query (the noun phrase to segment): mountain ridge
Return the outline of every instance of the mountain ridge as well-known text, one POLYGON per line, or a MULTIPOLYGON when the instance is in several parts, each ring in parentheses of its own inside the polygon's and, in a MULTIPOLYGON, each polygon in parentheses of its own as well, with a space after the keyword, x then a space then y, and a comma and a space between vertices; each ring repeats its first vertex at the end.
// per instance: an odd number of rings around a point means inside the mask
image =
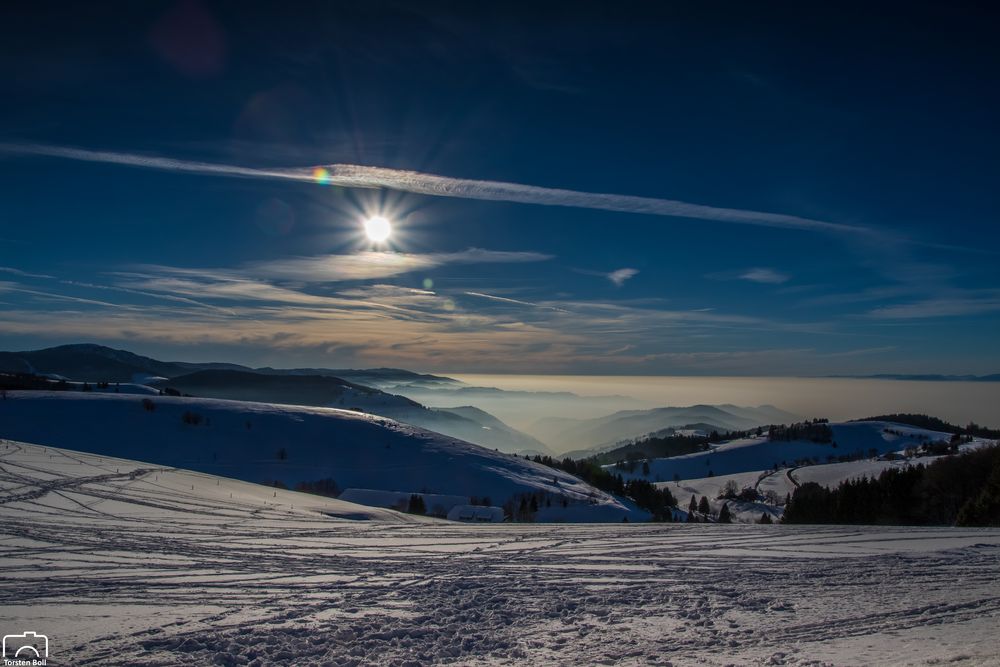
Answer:
POLYGON ((332 369, 315 369, 321 373, 292 372, 284 375, 278 369, 268 368, 266 372, 237 364, 218 362, 165 362, 126 351, 89 343, 80 343, 24 352, 0 352, 0 371, 24 372, 92 382, 128 383, 135 380, 164 389, 168 388, 199 397, 322 407, 356 408, 402 421, 487 447, 510 453, 525 451, 549 452, 544 444, 484 411, 474 414, 460 414, 436 408, 429 408, 409 398, 356 382, 354 378, 390 378, 394 381, 408 379, 420 382, 458 382, 452 379, 389 368, 348 370, 348 378, 334 375, 332 369))

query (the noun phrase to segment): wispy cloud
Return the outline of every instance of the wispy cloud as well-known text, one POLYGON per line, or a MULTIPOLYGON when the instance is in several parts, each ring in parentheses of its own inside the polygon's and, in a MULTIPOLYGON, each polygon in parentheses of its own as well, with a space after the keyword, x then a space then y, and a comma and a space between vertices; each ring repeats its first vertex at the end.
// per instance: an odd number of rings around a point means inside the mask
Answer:
POLYGON ((790 280, 790 276, 770 268, 756 267, 748 270, 739 276, 743 280, 766 284, 781 284, 790 280))
POLYGON ((538 304, 516 299, 505 297, 492 295, 479 292, 467 291, 463 294, 470 296, 489 300, 502 303, 532 307, 538 307, 538 304))
POLYGON ((447 265, 466 264, 542 262, 551 259, 551 255, 533 252, 510 252, 471 248, 464 251, 449 253, 427 253, 423 254, 369 251, 360 253, 290 258, 257 262, 247 265, 249 274, 280 280, 292 280, 309 283, 380 279, 417 271, 425 271, 447 265))
POLYGON ((920 319, 969 316, 996 312, 1000 312, 1000 297, 996 296, 982 298, 966 297, 952 298, 933 298, 902 304, 896 304, 876 308, 869 311, 868 316, 877 319, 920 319))
MULTIPOLYGON (((589 192, 499 181, 448 177, 421 172, 352 164, 319 165, 326 171, 321 182, 351 188, 381 188, 431 196, 592 209, 771 227, 809 230, 870 237, 877 233, 869 228, 778 213, 712 206, 667 199, 618 194, 589 192)), ((184 160, 163 157, 35 144, 0 143, 0 153, 43 156, 206 175, 311 182, 317 182, 313 166, 292 168, 262 168, 184 160)))
POLYGON ((533 308, 538 308, 563 312, 568 312, 565 309, 551 305, 535 303, 526 301, 479 292, 471 291, 465 291, 465 295, 496 302, 533 308))
POLYGON ((608 273, 607 278, 614 284, 619 287, 623 286, 625 282, 639 273, 638 269, 630 268, 622 268, 608 273))
MULTIPOLYGON (((694 353, 709 344, 730 345, 749 330, 793 330, 790 325, 765 319, 699 309, 667 310, 654 303, 534 300, 495 295, 490 291, 420 289, 383 283, 348 286, 335 291, 314 283, 282 285, 248 277, 237 269, 204 270, 167 267, 144 267, 143 271, 113 273, 117 290, 101 290, 103 294, 117 294, 131 302, 120 304, 26 288, 16 283, 0 283, 0 292, 21 293, 36 299, 57 299, 74 305, 41 309, 8 307, 0 321, 0 334, 38 336, 59 339, 89 339, 143 341, 180 346, 207 344, 332 355, 347 364, 395 364, 420 368, 500 370, 528 372, 569 370, 588 363, 602 368, 611 363, 639 367, 666 349, 694 353), (174 296, 178 299, 138 305, 134 300, 147 294, 174 296), (196 294, 199 304, 184 301, 196 294)), ((53 282, 78 290, 89 288, 86 283, 53 282)))
POLYGON ((639 273, 639 269, 629 268, 627 267, 608 272, 584 269, 572 269, 577 273, 604 278, 610 281, 618 287, 622 287, 625 282, 639 273))
POLYGON ((10 267, 0 266, 0 273, 5 273, 20 277, 46 279, 50 279, 54 276, 26 272, 22 270, 10 267))
POLYGON ((742 280, 764 284, 771 284, 778 285, 789 281, 792 277, 775 269, 764 267, 755 267, 744 270, 729 270, 710 273, 704 277, 721 281, 738 280, 742 280))
MULTIPOLYGON (((64 285, 74 286, 83 288, 117 292, 186 304, 211 309, 218 309, 217 306, 193 299, 170 294, 166 294, 150 291, 145 291, 119 286, 106 285, 72 280, 59 280, 58 282, 64 285)), ((50 276, 43 276, 49 278, 53 278, 50 276)))
POLYGON ((16 283, 6 282, 0 282, 0 292, 11 292, 25 294, 47 300, 64 301, 87 305, 128 310, 141 310, 133 306, 86 298, 69 295, 25 288, 16 283))

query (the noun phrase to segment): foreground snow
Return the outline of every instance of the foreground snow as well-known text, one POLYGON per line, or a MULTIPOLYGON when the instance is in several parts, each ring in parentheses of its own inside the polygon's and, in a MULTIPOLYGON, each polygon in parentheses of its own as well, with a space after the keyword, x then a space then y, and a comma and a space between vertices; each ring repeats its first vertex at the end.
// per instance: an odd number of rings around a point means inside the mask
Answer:
POLYGON ((1000 530, 629 524, 577 525, 466 525, 434 521, 162 467, 15 443, 0 445, 0 624, 6 633, 28 630, 49 635, 53 665, 115 665, 574 664, 724 665, 729 664, 989 664, 1000 651, 1000 530))

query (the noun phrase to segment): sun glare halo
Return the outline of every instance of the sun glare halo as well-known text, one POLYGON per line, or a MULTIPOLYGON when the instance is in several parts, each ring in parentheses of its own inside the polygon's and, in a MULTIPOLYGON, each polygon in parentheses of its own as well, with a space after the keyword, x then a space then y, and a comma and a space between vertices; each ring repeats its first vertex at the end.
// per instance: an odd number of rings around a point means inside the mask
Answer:
POLYGON ((381 216, 375 216, 367 219, 364 223, 365 232, 369 239, 376 243, 384 243, 389 237, 392 230, 392 226, 389 220, 381 216))

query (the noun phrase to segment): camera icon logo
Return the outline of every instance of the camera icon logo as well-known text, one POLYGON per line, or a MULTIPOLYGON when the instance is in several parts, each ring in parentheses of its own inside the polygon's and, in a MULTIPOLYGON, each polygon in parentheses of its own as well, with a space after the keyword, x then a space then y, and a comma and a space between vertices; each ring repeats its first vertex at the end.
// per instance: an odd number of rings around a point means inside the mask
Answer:
POLYGON ((48 636, 30 631, 26 631, 20 634, 12 634, 3 636, 3 658, 8 659, 16 658, 29 659, 47 658, 49 650, 48 636))

